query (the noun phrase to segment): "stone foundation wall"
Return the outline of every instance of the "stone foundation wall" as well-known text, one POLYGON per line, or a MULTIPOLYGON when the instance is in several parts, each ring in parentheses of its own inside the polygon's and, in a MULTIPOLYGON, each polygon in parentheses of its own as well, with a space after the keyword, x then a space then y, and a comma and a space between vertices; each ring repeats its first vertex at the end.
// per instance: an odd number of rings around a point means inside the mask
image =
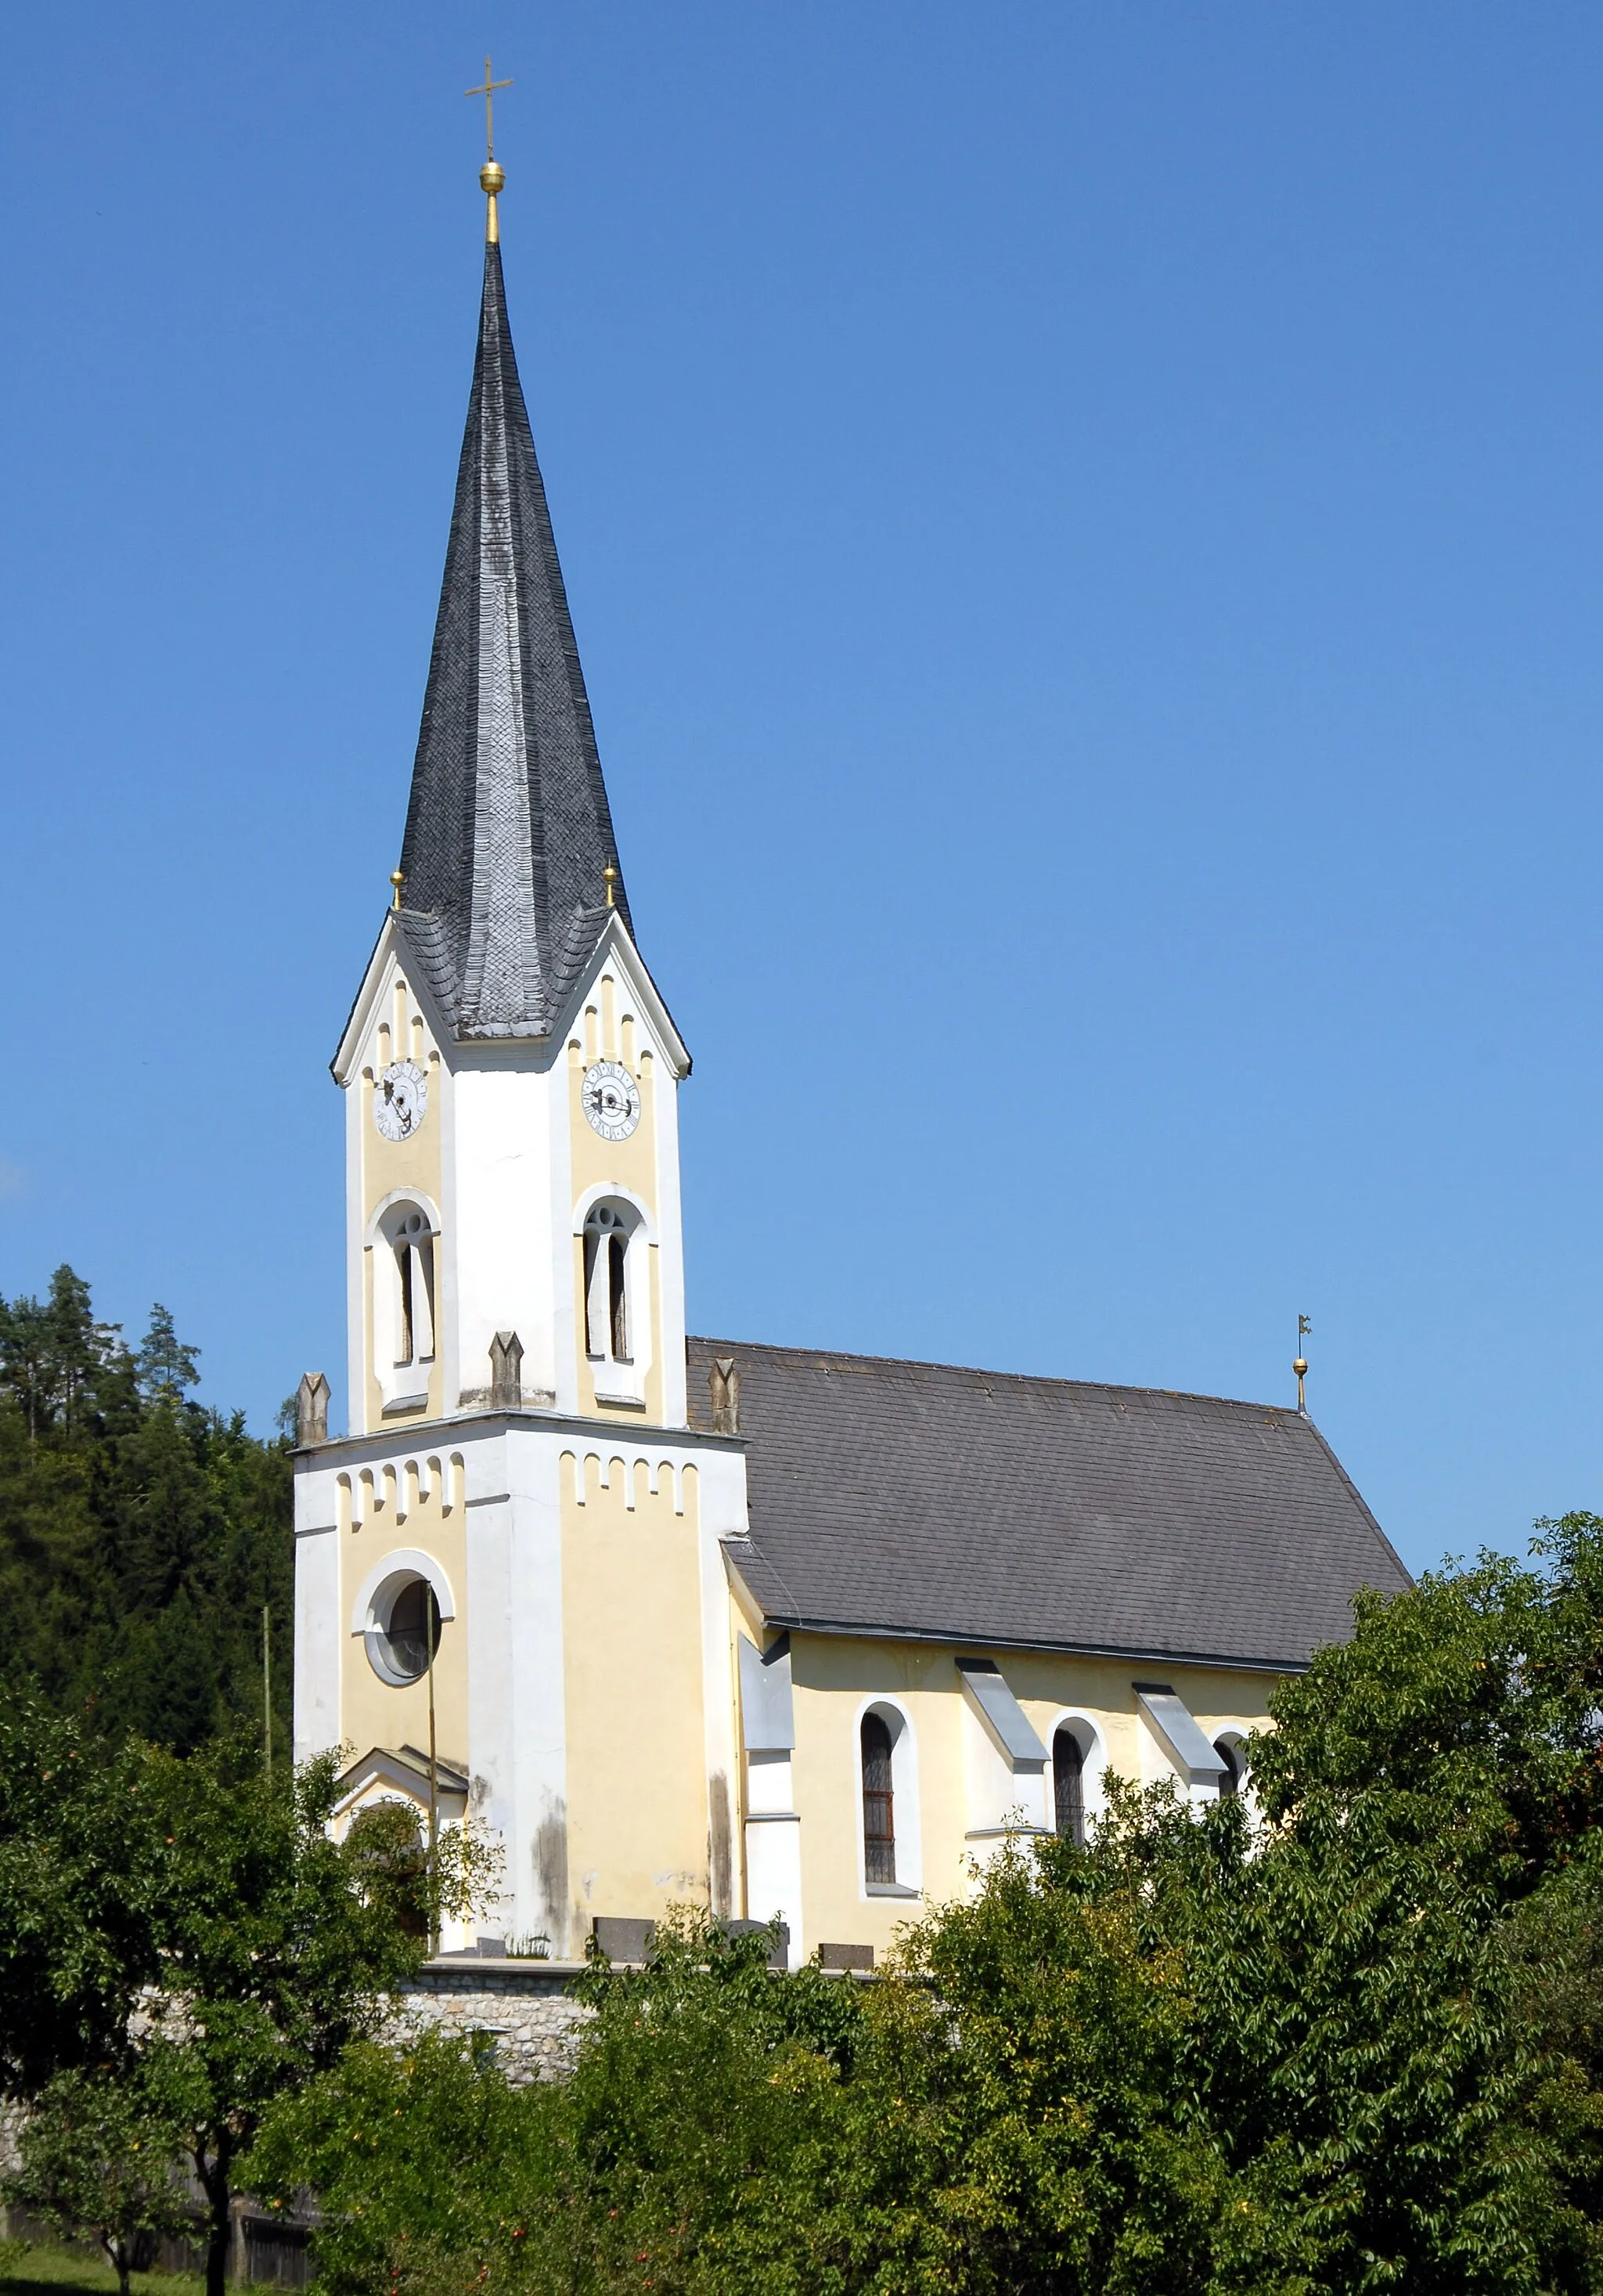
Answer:
POLYGON ((567 1988, 583 1966, 576 1963, 463 1957, 460 1960, 438 1960, 427 1965, 399 2001, 392 2033, 396 2040, 430 2029, 464 2038, 478 2033, 493 2038, 497 2062, 514 2086, 560 2077, 571 2064, 574 2030, 593 2013, 567 1997, 567 1988))

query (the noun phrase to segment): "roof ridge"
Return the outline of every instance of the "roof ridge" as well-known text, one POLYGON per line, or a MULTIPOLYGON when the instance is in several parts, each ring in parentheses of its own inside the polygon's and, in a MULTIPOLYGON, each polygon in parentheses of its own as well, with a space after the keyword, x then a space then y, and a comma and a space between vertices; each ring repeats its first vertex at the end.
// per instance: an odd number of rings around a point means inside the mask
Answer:
POLYGON ((828 1348, 719 1339, 702 1334, 687 1334, 686 1346, 737 1353, 743 1349, 800 1360, 829 1357, 831 1365, 846 1367, 856 1365, 948 1373, 969 1379, 1003 1381, 1022 1387, 1070 1388, 1103 1394, 1166 1398, 1178 1401, 1212 1403, 1234 1410, 1271 1414, 1313 1428, 1313 1423, 1293 1405, 1280 1405, 1244 1398, 1222 1396, 1205 1391, 1144 1386, 1132 1382, 1100 1382, 1059 1374, 1018 1373, 975 1365, 955 1364, 931 1358, 901 1358, 828 1348))

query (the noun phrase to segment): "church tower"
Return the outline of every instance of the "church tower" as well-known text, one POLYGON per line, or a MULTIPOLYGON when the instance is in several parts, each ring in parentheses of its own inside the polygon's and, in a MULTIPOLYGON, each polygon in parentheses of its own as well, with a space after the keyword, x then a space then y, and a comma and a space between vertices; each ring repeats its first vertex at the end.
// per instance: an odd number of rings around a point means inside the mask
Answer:
POLYGON ((586 692, 509 328, 491 163, 478 342, 395 893, 331 1066, 346 1103, 348 1435, 330 1442, 317 1414, 327 1396, 304 1383, 298 1487, 297 1751, 344 1744, 359 1756, 351 1792, 404 1791, 499 1832, 507 1855, 504 1928, 565 1948, 601 1915, 697 1895, 727 1905, 732 1755, 720 1536, 744 1521, 740 1444, 687 1428, 676 1095, 690 1058, 636 947, 586 692), (665 1766, 641 1774, 637 1749, 655 1740, 665 1766))
POLYGON ((679 1239, 676 1093, 690 1060, 635 948, 592 718, 510 333, 498 240, 487 240, 476 363, 395 898, 332 1067, 347 1095, 349 1201, 349 1375, 354 1429, 447 1414, 494 1399, 683 1424, 683 1285, 679 1239))

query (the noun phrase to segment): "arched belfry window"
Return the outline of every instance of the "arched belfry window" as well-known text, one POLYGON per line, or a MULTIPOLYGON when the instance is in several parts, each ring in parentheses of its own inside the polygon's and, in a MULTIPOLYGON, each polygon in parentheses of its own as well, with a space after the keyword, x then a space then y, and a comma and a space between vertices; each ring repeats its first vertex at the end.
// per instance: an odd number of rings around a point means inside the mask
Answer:
POLYGON ((1239 1747, 1228 1739, 1223 1738, 1215 1742, 1214 1750, 1224 1766, 1218 1787, 1219 1798, 1223 1800, 1238 1795, 1241 1790, 1244 1767, 1239 1747))
POLYGON ((871 1710, 863 1716, 861 1726, 861 1754, 865 1881, 869 1883, 893 1883, 896 1882, 892 1734, 884 1717, 871 1710))
POLYGON ((388 1210, 381 1224, 382 1293, 378 1306, 387 1331, 380 1335, 380 1349, 398 1369, 431 1363, 436 1351, 435 1334, 436 1260, 434 1231, 429 1215, 416 1203, 403 1201, 388 1210))
POLYGON ((628 1365, 634 1360, 632 1294, 634 1289, 632 1253, 636 1222, 628 1209, 615 1202, 604 1201, 594 1206, 586 1217, 584 1232, 584 1272, 587 1354, 593 1361, 628 1365))
POLYGON ((1085 1840, 1084 1753, 1077 1734, 1070 1728, 1063 1726, 1055 1732, 1052 1743, 1052 1759, 1055 1806, 1055 1829, 1058 1834, 1083 1847, 1085 1840))

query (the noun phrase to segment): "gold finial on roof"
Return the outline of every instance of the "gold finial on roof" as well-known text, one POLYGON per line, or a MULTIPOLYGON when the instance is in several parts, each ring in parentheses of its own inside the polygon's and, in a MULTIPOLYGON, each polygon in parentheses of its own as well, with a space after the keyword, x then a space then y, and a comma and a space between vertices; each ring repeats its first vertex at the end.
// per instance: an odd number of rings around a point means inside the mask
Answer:
POLYGON ((606 906, 610 909, 616 906, 616 885, 618 873, 613 863, 609 860, 603 870, 602 875, 606 889, 606 906))
POLYGON ((401 890, 405 881, 405 873, 398 868, 391 872, 389 881, 393 889, 392 898, 392 910, 398 911, 401 906, 401 890))
POLYGON ((497 193, 504 187, 504 171, 495 159, 493 143, 493 94, 514 84, 511 78, 496 83, 493 78, 490 57, 486 56, 484 83, 463 92, 466 96, 484 96, 486 107, 487 160, 479 173, 480 186, 487 196, 487 242, 495 244, 498 240, 497 193))
POLYGON ((1292 1366, 1297 1381, 1297 1410, 1305 1415, 1306 1410, 1304 1389, 1304 1382, 1309 1366, 1301 1351, 1302 1341, 1313 1330, 1311 1320, 1304 1314, 1298 1314, 1298 1354, 1292 1366))

